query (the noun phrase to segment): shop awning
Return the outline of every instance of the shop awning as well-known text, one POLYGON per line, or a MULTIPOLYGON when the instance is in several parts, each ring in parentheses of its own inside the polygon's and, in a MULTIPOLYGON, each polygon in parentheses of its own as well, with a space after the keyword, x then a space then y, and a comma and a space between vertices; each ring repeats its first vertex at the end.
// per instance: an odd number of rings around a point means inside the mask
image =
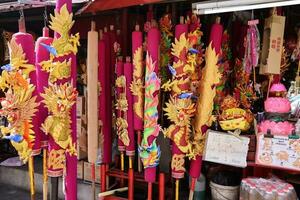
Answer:
POLYGON ((138 5, 149 4, 155 3, 164 2, 164 0, 94 0, 93 2, 89 3, 89 5, 84 9, 83 13, 92 13, 100 11, 115 9, 138 5))

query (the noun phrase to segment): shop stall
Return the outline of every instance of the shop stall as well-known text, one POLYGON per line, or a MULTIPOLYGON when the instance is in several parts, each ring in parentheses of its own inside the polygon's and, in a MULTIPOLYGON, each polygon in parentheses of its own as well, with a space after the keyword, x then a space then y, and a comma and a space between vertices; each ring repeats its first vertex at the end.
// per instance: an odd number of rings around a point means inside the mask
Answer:
POLYGON ((72 14, 72 0, 57 0, 54 5, 51 1, 36 3, 22 1, 15 9, 21 9, 17 33, 3 32, 4 47, 8 41, 7 50, 3 52, 3 64, 1 68, 0 87, 2 93, 0 114, 3 122, 0 127, 2 140, 9 141, 23 163, 28 163, 31 200, 35 198, 34 161, 42 157, 43 175, 43 199, 47 200, 49 192, 55 200, 55 190, 48 188, 48 176, 53 180, 62 179, 62 188, 65 199, 77 200, 77 184, 81 179, 90 186, 90 196, 96 199, 176 199, 250 200, 255 199, 277 200, 282 199, 296 200, 299 194, 300 158, 300 95, 299 90, 300 50, 300 1, 295 0, 243 1, 239 0, 221 1, 174 1, 148 0, 130 1, 96 0, 81 4, 76 13, 72 14), (44 20, 43 34, 36 40, 26 29, 25 5, 46 6, 44 20), (52 10, 48 20, 49 6, 52 10))

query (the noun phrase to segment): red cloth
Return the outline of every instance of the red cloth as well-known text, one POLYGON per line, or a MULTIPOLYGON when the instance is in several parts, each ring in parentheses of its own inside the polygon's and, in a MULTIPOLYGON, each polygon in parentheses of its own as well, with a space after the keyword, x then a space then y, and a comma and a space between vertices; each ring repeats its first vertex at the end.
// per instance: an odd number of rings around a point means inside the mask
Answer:
POLYGON ((160 2, 163 0, 124 0, 120 1, 112 0, 96 0, 90 4, 84 12, 85 13, 101 11, 106 10, 121 8, 138 5, 144 4, 148 4, 160 2))

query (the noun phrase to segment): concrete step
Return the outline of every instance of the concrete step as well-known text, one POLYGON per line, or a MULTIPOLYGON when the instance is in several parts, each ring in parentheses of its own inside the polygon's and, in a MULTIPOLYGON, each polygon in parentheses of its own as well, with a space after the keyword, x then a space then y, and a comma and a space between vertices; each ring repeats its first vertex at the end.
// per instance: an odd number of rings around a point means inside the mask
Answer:
MULTIPOLYGON (((13 194, 17 189, 20 189, 28 192, 28 197, 30 194, 29 190, 30 186, 29 182, 28 169, 26 165, 19 167, 10 167, 0 166, 0 178, 1 192, 2 190, 2 186, 5 185, 9 188, 8 192, 13 194)), ((77 180, 77 196, 78 200, 82 200, 93 199, 92 190, 91 184, 82 180, 77 180)), ((36 192, 41 194, 43 189, 43 185, 42 164, 42 158, 37 156, 34 160, 35 172, 35 186, 36 192)), ((62 179, 61 177, 59 178, 58 195, 59 199, 64 199, 62 179)), ((100 193, 99 192, 100 186, 96 184, 96 194, 100 193)), ((48 186, 48 193, 50 190, 50 179, 49 177, 48 186)), ((16 199, 24 199, 22 198, 13 198, 16 199)), ((43 198, 36 198, 37 200, 43 198)))

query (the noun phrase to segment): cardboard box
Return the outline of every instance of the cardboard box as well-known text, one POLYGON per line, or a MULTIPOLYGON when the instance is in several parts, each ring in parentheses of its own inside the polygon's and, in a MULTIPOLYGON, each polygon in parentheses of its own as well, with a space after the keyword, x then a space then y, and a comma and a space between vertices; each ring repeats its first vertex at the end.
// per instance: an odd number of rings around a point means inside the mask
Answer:
POLYGON ((82 127, 80 134, 77 139, 78 140, 77 151, 77 159, 79 160, 86 159, 87 157, 87 137, 86 130, 83 128, 82 127))
POLYGON ((281 58, 282 57, 283 43, 284 30, 285 22, 285 17, 276 15, 273 15, 265 20, 264 29, 263 42, 261 58, 260 70, 260 74, 280 74, 281 58))
POLYGON ((81 118, 77 118, 76 121, 77 136, 78 138, 80 136, 82 127, 82 119, 81 118))
MULTIPOLYGON (((84 180, 87 181, 91 182, 92 181, 91 174, 92 170, 91 172, 91 163, 87 162, 84 162, 84 180)), ((95 182, 100 184, 100 179, 101 181, 100 174, 100 167, 99 165, 95 165, 95 176, 96 174, 95 180, 96 178, 95 182)))
POLYGON ((78 161, 77 164, 77 179, 83 179, 83 177, 84 169, 83 171, 84 166, 84 162, 82 161, 78 161))
POLYGON ((82 118, 81 117, 85 112, 85 97, 83 96, 79 96, 77 97, 76 106, 77 106, 76 109, 76 115, 78 118, 82 118))

